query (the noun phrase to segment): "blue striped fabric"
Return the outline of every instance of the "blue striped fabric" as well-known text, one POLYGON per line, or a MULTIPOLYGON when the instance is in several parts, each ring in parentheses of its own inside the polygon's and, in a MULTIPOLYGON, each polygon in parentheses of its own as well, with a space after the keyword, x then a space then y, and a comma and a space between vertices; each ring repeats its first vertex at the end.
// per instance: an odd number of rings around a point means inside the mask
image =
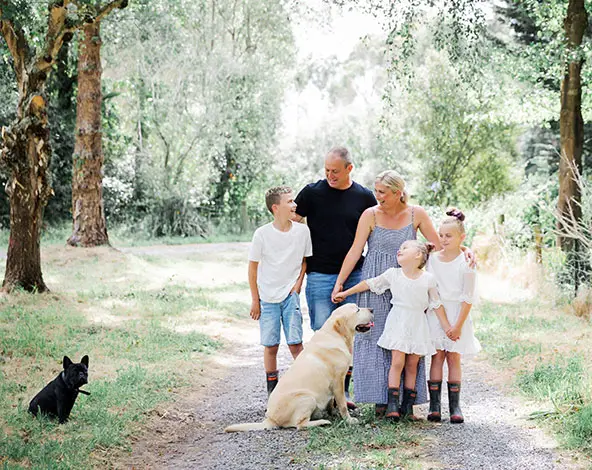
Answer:
MULTIPOLYGON (((391 362, 391 352, 378 346, 377 342, 383 332, 387 316, 391 308, 391 294, 388 289, 383 295, 377 295, 369 291, 359 294, 357 304, 361 307, 373 308, 375 325, 369 333, 356 335, 354 347, 353 362, 354 397, 356 402, 383 404, 387 404, 388 374, 391 362)), ((388 229, 376 226, 368 238, 368 251, 362 268, 362 280, 378 276, 391 267, 400 267, 395 257, 403 241, 416 239, 416 232, 412 223, 402 229, 388 229)), ((415 403, 420 404, 428 402, 425 366, 425 359, 421 358, 419 364, 416 382, 417 397, 415 403)))

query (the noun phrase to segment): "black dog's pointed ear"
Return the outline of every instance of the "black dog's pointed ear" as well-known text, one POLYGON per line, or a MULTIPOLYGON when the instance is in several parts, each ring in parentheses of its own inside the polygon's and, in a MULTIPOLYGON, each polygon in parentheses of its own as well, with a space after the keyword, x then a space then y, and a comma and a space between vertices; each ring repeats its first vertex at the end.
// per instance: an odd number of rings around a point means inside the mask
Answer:
POLYGON ((72 364, 72 362, 68 356, 64 356, 63 361, 63 366, 64 370, 72 364))
POLYGON ((82 356, 81 363, 88 367, 89 363, 89 359, 88 355, 82 356))

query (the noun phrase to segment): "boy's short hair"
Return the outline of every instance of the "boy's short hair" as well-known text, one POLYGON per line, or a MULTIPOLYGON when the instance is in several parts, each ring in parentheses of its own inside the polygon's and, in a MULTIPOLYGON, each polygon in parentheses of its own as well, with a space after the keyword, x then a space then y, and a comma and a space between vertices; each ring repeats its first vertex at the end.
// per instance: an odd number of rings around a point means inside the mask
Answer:
POLYGON ((275 204, 279 204, 283 194, 288 194, 293 192, 292 188, 288 186, 276 186, 278 187, 273 187, 267 190, 265 194, 265 199, 266 205, 269 211, 273 214, 272 207, 275 204))

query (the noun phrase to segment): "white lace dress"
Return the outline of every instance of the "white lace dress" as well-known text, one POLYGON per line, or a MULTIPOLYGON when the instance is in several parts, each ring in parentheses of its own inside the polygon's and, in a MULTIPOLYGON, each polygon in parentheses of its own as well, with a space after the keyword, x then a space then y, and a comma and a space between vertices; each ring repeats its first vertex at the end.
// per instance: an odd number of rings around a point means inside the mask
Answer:
MULTIPOLYGON (((463 303, 473 304, 476 299, 476 271, 470 268, 463 253, 450 262, 441 261, 437 252, 428 259, 427 270, 435 276, 442 304, 445 309, 448 320, 452 326, 456 323, 463 303)), ((432 340, 436 349, 468 355, 473 355, 481 351, 481 346, 474 334, 473 324, 470 314, 464 322, 459 341, 453 341, 448 338, 442 328, 434 311, 430 310, 427 316, 432 340)))
POLYGON ((440 305, 439 297, 434 276, 424 271, 418 279, 410 279, 403 273, 401 268, 390 268, 379 276, 366 280, 371 291, 377 294, 381 294, 389 288, 392 294, 391 308, 386 321, 384 330, 377 344, 384 349, 401 351, 407 354, 432 355, 436 352, 433 346, 425 312, 429 307, 436 308, 440 305))

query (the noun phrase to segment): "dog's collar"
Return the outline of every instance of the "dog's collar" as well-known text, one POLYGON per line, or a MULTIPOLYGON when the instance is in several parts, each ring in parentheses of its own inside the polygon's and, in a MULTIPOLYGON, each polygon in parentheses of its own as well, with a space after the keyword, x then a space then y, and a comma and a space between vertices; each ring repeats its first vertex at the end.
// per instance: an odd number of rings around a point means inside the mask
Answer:
MULTIPOLYGON (((84 390, 78 389, 80 388, 75 388, 74 391, 79 392, 86 395, 90 395, 90 392, 84 390)), ((67 382, 66 384, 65 375, 63 371, 62 371, 60 375, 60 377, 66 386, 68 388, 69 388, 67 382)))

